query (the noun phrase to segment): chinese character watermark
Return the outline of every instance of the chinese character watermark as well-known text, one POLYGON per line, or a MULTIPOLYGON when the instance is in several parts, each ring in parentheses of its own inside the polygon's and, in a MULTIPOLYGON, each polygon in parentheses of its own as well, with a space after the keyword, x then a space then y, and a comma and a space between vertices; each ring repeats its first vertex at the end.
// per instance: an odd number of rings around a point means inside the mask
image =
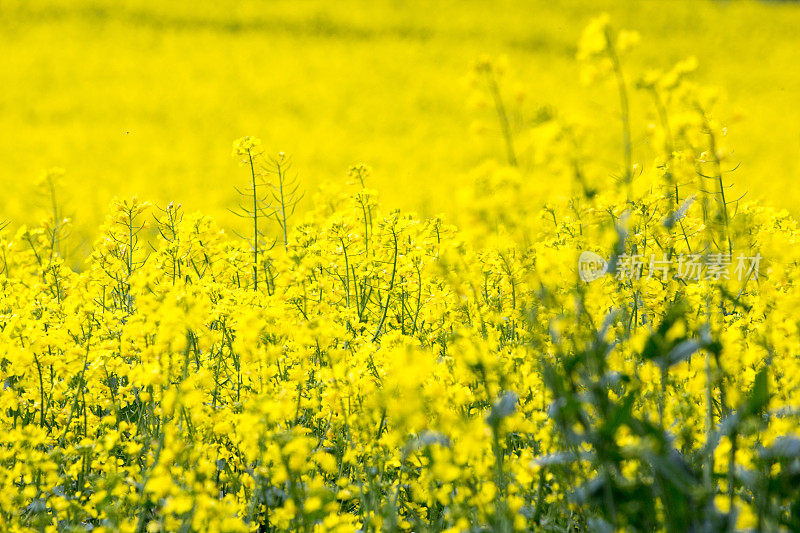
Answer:
POLYGON ((611 269, 609 263, 598 254, 584 250, 579 256, 578 271, 580 279, 586 282, 590 282, 600 278, 611 271, 618 280, 626 279, 659 278, 663 281, 673 278, 687 281, 712 280, 725 280, 732 279, 732 275, 739 281, 758 279, 760 263, 763 258, 759 253, 749 257, 742 253, 732 257, 730 253, 692 254, 681 254, 670 259, 665 253, 658 257, 655 253, 648 256, 641 254, 619 254, 614 264, 615 269, 611 269))

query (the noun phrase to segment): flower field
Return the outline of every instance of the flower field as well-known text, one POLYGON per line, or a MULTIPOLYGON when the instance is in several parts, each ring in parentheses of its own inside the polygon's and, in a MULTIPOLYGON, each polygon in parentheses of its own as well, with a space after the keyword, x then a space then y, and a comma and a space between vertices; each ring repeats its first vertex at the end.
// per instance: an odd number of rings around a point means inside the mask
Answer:
MULTIPOLYGON (((475 48, 526 34, 510 7, 477 31, 480 3, 445 8, 460 17, 396 18, 390 6, 366 8, 346 20, 308 4, 214 4, 201 9, 134 2, 123 6, 36 2, 3 6, 15 17, 3 39, 17 44, 68 34, 74 41, 52 52, 57 60, 112 32, 170 49, 175 72, 213 63, 222 82, 185 89, 211 127, 185 123, 172 137, 157 129, 177 120, 161 107, 186 105, 179 83, 167 101, 148 101, 146 88, 134 86, 126 98, 100 98, 101 88, 78 78, 98 98, 96 107, 66 91, 29 108, 30 128, 52 127, 45 146, 27 140, 0 166, 9 201, 0 204, 0 517, 3 531, 735 531, 797 531, 800 523, 800 236, 790 188, 797 175, 796 100, 772 98, 749 130, 738 131, 737 99, 707 81, 721 68, 702 52, 674 58, 655 55, 646 20, 662 3, 583 18, 574 41, 558 51, 533 88, 551 87, 562 108, 533 98, 523 54, 480 54, 475 48), (397 101, 381 101, 362 41, 374 41, 385 58, 419 59, 418 87, 397 89, 397 101), (284 68, 263 73, 251 48, 227 59, 218 55, 232 35, 260 41, 276 19, 282 28, 266 55, 291 48, 297 33, 308 37, 307 47, 275 60, 284 68), (328 91, 285 78, 298 61, 324 71, 360 67, 364 80, 341 77, 328 91), (441 41, 468 42, 463 72, 453 74, 441 41), (69 152, 100 134, 109 140, 79 162, 69 152), (258 96, 277 114, 257 117, 237 106, 258 96), (210 133, 244 125, 250 130, 229 135, 222 147, 206 146, 210 133), (23 161, 44 170, 37 180, 11 181, 23 161), (337 90, 357 103, 362 89, 364 108, 334 111, 337 90), (758 137, 782 113, 788 125, 769 142, 758 137), (449 104, 436 84, 460 86, 464 101, 449 104), (210 45, 201 62, 182 31, 210 45), (243 92, 221 107, 224 84, 243 92), (228 75, 252 59, 251 78, 228 75), (97 206, 113 188, 119 194, 105 210, 97 206), (282 132, 298 150, 280 152, 282 132), (553 80, 574 72, 562 93, 553 80), (49 164, 60 155, 78 171, 49 164), (296 115, 307 121, 308 131, 292 125, 296 115)), ((687 13, 708 24, 720 15, 756 25, 777 13, 800 19, 792 5, 733 3, 665 7, 665 18, 677 22, 687 13)), ((792 32, 777 22, 773 58, 791 58, 792 32)), ((541 7, 555 28, 570 14, 577 7, 541 7)), ((96 69, 136 69, 130 55, 96 69)), ((43 55, 43 72, 69 77, 43 55)), ((798 80, 792 72, 774 75, 791 89, 798 80)), ((0 120, 11 126, 22 118, 4 108, 0 120)), ((518 46, 536 50, 536 31, 518 46)), ((558 33, 539 22, 543 42, 558 33)))

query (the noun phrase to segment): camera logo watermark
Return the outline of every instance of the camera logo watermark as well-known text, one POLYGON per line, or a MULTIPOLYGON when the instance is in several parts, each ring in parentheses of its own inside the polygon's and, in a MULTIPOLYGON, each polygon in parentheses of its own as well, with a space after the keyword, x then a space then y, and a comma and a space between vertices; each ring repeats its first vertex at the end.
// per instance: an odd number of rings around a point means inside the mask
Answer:
POLYGON ((596 253, 591 251, 581 251, 578 263, 578 273, 581 280, 588 283, 597 279, 605 275, 608 271, 609 264, 603 257, 596 253))
POLYGON ((640 254, 621 254, 615 258, 612 269, 608 261, 593 251, 581 251, 578 261, 578 273, 581 280, 588 283, 596 280, 611 272, 619 280, 659 277, 666 282, 670 277, 687 281, 731 279, 731 273, 740 281, 758 279, 760 263, 763 258, 758 252, 753 257, 740 254, 733 258, 731 254, 715 253, 706 255, 696 254, 683 254, 670 258, 664 253, 659 260, 654 253, 647 256, 640 254))

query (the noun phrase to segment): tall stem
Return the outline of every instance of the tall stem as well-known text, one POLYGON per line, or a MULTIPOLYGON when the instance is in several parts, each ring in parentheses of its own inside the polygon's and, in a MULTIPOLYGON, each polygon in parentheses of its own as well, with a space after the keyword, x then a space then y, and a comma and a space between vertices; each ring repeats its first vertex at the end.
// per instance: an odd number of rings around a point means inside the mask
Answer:
POLYGON ((248 158, 251 171, 252 196, 253 204, 253 270, 254 290, 257 290, 258 286, 258 257, 259 253, 258 244, 259 239, 258 220, 259 209, 258 208, 258 200, 256 178, 252 153, 248 149, 248 158))
POLYGON ((517 160, 513 143, 513 138, 507 112, 496 80, 490 67, 487 71, 487 78, 490 91, 492 95, 503 135, 506 147, 508 163, 512 166, 517 166, 517 160))
POLYGON ((284 240, 285 250, 288 251, 288 241, 287 224, 286 205, 284 195, 283 171, 279 162, 277 168, 279 184, 280 201, 281 207, 282 225, 284 240))
POLYGON ((625 183, 628 188, 628 200, 632 195, 632 182, 633 176, 632 147, 629 102, 627 88, 620 62, 609 33, 607 33, 607 52, 612 64, 617 84, 620 102, 623 143, 623 153, 625 168, 623 178, 625 183))

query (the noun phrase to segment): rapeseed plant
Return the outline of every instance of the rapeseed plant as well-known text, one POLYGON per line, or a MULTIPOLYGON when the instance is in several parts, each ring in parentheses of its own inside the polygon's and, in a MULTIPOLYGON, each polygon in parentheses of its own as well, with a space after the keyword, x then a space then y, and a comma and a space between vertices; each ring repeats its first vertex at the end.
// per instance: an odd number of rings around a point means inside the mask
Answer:
POLYGON ((136 199, 115 201, 85 267, 75 272, 63 263, 66 217, 54 191, 59 172, 47 173, 52 208, 41 226, 0 231, 0 373, 4 382, 0 399, 0 515, 9 531, 258 531, 669 530, 794 529, 800 517, 798 486, 800 397, 797 222, 786 213, 729 199, 724 126, 717 121, 710 93, 692 82, 693 60, 643 77, 636 85, 653 104, 652 164, 636 166, 626 101, 634 94, 618 52, 635 42, 632 32, 614 32, 607 17, 591 23, 580 46, 582 59, 615 77, 622 108, 621 188, 586 165, 583 127, 553 112, 526 123, 534 131, 512 131, 493 62, 481 62, 506 145, 506 164, 488 163, 476 170, 462 229, 437 218, 382 208, 367 165, 353 165, 345 182, 315 196, 313 208, 294 214, 301 195, 285 154, 265 159, 259 140, 245 136, 234 143, 234 157, 242 161, 247 180, 240 213, 252 230, 231 238, 204 215, 187 213, 175 202, 157 208, 136 199), (531 161, 558 174, 568 193, 540 204, 514 139, 535 139, 531 161), (608 259, 596 280, 583 281, 578 261, 583 250, 608 259))

